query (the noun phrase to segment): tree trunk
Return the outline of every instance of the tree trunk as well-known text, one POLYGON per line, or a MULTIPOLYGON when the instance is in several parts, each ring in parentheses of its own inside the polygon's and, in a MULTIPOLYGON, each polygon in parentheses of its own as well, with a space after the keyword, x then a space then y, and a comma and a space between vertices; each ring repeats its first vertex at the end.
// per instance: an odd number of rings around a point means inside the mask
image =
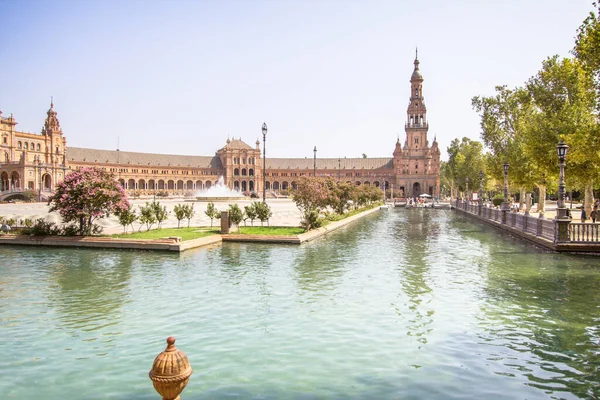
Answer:
POLYGON ((594 201, 593 194, 593 181, 588 181, 585 185, 584 207, 588 217, 588 219, 591 214, 592 209, 594 201))
POLYGON ((545 204, 546 190, 546 186, 541 184, 536 184, 536 185, 539 189, 539 200, 537 208, 538 213, 539 212, 545 212, 545 204))
POLYGON ((526 189, 524 188, 519 188, 520 197, 519 200, 519 210, 521 210, 523 209, 524 201, 526 194, 526 189))

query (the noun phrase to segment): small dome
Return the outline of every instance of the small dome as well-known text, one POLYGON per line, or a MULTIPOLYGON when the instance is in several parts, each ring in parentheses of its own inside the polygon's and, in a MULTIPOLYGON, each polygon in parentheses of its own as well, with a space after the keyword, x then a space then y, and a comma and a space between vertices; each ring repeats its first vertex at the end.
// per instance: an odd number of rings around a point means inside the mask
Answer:
POLYGON ((414 70, 411 77, 411 81, 414 80, 423 80, 423 77, 420 72, 419 67, 419 62, 418 58, 415 58, 414 63, 414 70))

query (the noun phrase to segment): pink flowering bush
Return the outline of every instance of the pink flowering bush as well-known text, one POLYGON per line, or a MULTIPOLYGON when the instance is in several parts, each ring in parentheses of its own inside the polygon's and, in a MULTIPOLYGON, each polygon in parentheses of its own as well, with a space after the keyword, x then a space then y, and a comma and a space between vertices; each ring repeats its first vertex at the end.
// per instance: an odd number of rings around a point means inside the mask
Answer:
POLYGON ((94 225, 94 221, 130 209, 130 204, 124 190, 111 174, 95 168, 83 168, 66 175, 64 181, 57 186, 56 193, 49 199, 50 211, 58 211, 64 222, 74 222, 79 225, 79 235, 89 235, 97 230, 94 225))
POLYGON ((383 193, 378 187, 363 185, 357 186, 349 182, 339 181, 335 181, 331 178, 309 177, 301 177, 292 192, 293 200, 302 213, 301 225, 304 229, 308 230, 320 227, 322 224, 321 214, 331 208, 339 216, 345 214, 346 210, 352 207, 356 210, 357 208, 365 206, 381 200, 383 193))

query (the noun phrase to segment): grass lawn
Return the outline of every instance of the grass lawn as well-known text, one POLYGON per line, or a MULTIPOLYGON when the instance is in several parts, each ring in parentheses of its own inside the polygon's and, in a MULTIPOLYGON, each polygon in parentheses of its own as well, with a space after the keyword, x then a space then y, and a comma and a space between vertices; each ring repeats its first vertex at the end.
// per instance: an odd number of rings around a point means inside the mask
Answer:
MULTIPOLYGON (((297 227, 280 227, 258 226, 241 226, 239 234, 256 235, 288 236, 298 235, 305 232, 303 228, 297 227)), ((233 228, 230 232, 232 234, 238 234, 237 228, 233 228)))
POLYGON ((141 239, 157 239, 172 236, 177 236, 181 237, 183 241, 204 237, 219 233, 219 228, 201 227, 183 227, 181 228, 169 228, 155 229, 148 231, 144 231, 132 233, 111 235, 111 237, 116 238, 141 239))

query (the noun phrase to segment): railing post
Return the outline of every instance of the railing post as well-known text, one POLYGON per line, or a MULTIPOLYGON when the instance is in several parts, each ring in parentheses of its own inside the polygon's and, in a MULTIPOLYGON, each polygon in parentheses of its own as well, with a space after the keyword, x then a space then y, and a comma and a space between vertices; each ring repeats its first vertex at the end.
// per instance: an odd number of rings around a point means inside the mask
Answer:
POLYGON ((554 242, 557 243, 563 243, 570 242, 569 227, 571 220, 569 219, 558 219, 558 218, 554 220, 555 225, 555 229, 554 242))
POLYGON ((537 221, 536 234, 537 236, 541 236, 542 235, 543 223, 544 216, 543 213, 540 213, 537 221))

